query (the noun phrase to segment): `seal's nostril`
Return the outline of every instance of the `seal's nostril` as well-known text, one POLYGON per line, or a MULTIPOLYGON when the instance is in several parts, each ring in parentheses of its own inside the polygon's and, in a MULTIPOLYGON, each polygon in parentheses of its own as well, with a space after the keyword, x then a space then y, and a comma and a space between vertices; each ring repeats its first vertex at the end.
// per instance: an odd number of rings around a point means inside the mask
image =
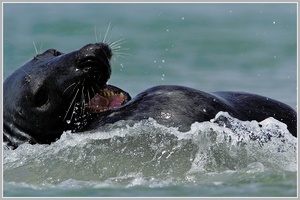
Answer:
POLYGON ((84 58, 79 61, 79 65, 86 63, 93 62, 99 62, 99 58, 98 60, 97 57, 93 56, 87 56, 87 54, 84 58))
POLYGON ((98 61, 100 60, 95 57, 89 56, 85 58, 84 58, 79 61, 78 68, 84 70, 82 71, 86 73, 88 72, 93 68, 98 66, 100 62, 98 61))
POLYGON ((82 69, 84 70, 82 71, 86 73, 90 71, 91 67, 85 67, 82 69))

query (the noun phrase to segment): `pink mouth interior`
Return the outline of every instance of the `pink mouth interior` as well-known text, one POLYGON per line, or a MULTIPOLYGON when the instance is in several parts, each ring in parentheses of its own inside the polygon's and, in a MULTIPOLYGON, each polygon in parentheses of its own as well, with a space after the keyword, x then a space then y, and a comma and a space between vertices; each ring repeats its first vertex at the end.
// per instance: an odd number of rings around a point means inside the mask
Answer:
POLYGON ((101 112, 115 108, 120 107, 125 101, 126 100, 126 96, 122 93, 118 94, 119 93, 115 93, 107 89, 104 89, 102 90, 94 96, 85 108, 86 113, 87 112, 91 112, 96 113, 101 112))

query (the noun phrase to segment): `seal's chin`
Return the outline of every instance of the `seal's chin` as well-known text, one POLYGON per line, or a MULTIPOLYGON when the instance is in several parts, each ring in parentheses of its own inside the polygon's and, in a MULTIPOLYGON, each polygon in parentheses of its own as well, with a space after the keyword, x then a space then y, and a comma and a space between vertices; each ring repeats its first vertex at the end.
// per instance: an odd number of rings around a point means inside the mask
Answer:
POLYGON ((94 113, 98 113, 105 112, 105 111, 120 107, 128 101, 128 96, 121 91, 115 91, 108 87, 104 87, 97 93, 95 95, 85 107, 85 112, 94 113))

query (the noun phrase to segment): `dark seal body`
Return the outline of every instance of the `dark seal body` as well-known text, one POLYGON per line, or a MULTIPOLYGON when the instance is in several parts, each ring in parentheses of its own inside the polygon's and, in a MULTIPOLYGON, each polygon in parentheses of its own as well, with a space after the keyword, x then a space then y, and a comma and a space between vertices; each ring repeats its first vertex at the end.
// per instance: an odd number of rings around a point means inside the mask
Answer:
POLYGON ((286 124, 289 131, 296 137, 297 133, 297 114, 292 108, 285 104, 269 98, 253 94, 238 92, 217 92, 209 93, 194 89, 181 86, 156 86, 141 93, 132 99, 129 94, 117 87, 106 84, 111 74, 110 60, 112 56, 112 51, 106 43, 87 44, 79 50, 68 53, 62 53, 52 49, 46 51, 42 54, 36 56, 18 69, 5 80, 3 86, 3 126, 4 130, 3 137, 5 143, 14 149, 23 142, 49 144, 60 138, 63 132, 69 130, 76 132, 95 129, 106 124, 114 123, 121 120, 138 121, 151 118, 164 125, 171 127, 178 127, 182 131, 188 131, 192 123, 212 120, 218 112, 223 111, 227 112, 232 116, 241 120, 255 120, 260 121, 272 117, 286 124))
POLYGON ((218 112, 222 111, 227 112, 234 117, 244 121, 250 121, 252 120, 261 121, 267 118, 272 117, 286 124, 289 131, 296 137, 297 135, 297 113, 289 106, 281 102, 259 95, 242 92, 234 92, 226 91, 209 93, 194 89, 182 86, 161 85, 149 89, 139 94, 129 102, 122 107, 109 111, 103 115, 101 114, 94 119, 90 124, 85 127, 86 130, 93 129, 108 123, 113 123, 122 120, 126 120, 139 121, 143 119, 154 118, 158 123, 172 127, 178 127, 182 131, 189 131, 191 123, 198 122, 209 121, 215 117, 218 112))

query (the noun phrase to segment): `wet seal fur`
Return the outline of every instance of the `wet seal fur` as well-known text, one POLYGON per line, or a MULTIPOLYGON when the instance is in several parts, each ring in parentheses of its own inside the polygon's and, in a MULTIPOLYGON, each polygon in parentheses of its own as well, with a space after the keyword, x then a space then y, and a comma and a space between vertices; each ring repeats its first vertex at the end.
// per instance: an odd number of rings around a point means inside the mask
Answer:
POLYGON ((197 122, 210 121, 220 111, 228 112, 232 116, 241 120, 254 120, 261 121, 267 118, 272 117, 286 124, 293 136, 297 137, 297 113, 289 106, 281 102, 262 96, 241 92, 215 92, 209 93, 187 87, 166 85, 156 86, 146 90, 132 99, 128 93, 117 87, 106 84, 111 74, 110 62, 112 55, 111 47, 106 43, 87 44, 80 49, 69 53, 62 53, 54 49, 50 49, 36 56, 14 72, 4 81, 3 88, 3 109, 3 142, 12 149, 25 142, 33 144, 38 143, 49 144, 59 139, 64 131, 80 132, 95 129, 101 126, 123 120, 139 121, 144 119, 153 118, 159 123, 171 127, 178 127, 180 131, 188 131, 192 123, 197 122))

